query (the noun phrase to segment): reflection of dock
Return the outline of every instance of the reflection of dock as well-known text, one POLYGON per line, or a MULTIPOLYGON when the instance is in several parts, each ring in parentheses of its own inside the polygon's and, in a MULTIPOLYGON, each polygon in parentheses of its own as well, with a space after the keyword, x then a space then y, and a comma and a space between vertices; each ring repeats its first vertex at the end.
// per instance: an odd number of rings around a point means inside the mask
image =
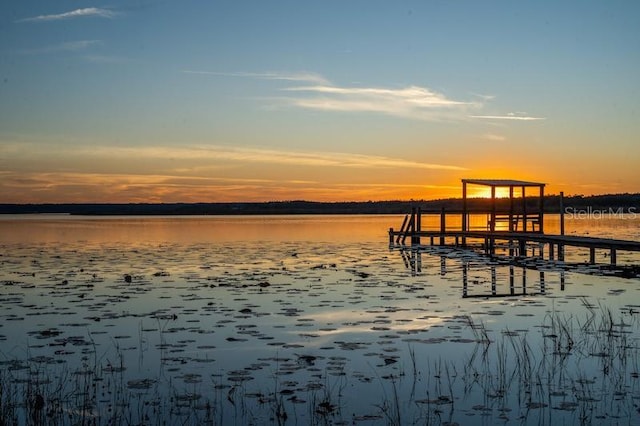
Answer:
POLYGON ((519 264, 509 264, 493 262, 489 260, 480 263, 463 255, 449 258, 450 253, 456 253, 455 249, 447 248, 446 256, 438 247, 421 250, 401 248, 400 252, 405 265, 415 275, 421 274, 423 262, 422 255, 440 256, 440 275, 444 277, 452 270, 447 261, 456 262, 455 271, 460 265, 462 270, 462 298, 495 298, 521 296, 531 296, 547 294, 547 282, 546 273, 558 274, 560 291, 565 291, 565 269, 554 269, 549 266, 523 263, 519 264), (490 279, 479 279, 471 273, 480 270, 489 271, 490 279), (508 281, 503 281, 498 278, 498 270, 504 270, 508 267, 508 281))
MULTIPOLYGON (((509 292, 505 293, 498 293, 497 290, 496 267, 492 265, 491 268, 491 294, 469 294, 468 264, 465 262, 463 265, 463 298, 476 297, 480 297, 484 298, 491 297, 509 297, 517 295, 534 295, 527 286, 527 267, 521 267, 521 280, 519 288, 516 290, 515 267, 512 265, 509 266, 509 292)), ((539 294, 546 294, 545 277, 545 272, 541 270, 539 272, 539 294)), ((564 290, 564 275, 562 272, 562 281, 561 290, 564 290)))
POLYGON ((389 246, 406 247, 407 238, 411 247, 420 246, 426 238, 430 245, 452 245, 465 248, 481 247, 486 254, 494 256, 497 249, 503 248, 508 257, 528 258, 528 249, 538 249, 537 258, 544 258, 545 250, 549 260, 564 260, 566 247, 579 247, 589 249, 589 264, 596 264, 596 250, 605 250, 611 265, 616 265, 618 251, 640 252, 640 242, 605 238, 564 235, 564 223, 563 208, 561 202, 560 235, 544 234, 544 183, 509 180, 495 180, 463 179, 463 205, 461 230, 446 229, 447 215, 444 209, 440 212, 440 229, 422 229, 422 211, 415 207, 410 214, 405 217, 400 230, 389 229, 389 246), (479 229, 470 227, 470 213, 479 213, 469 208, 470 202, 467 198, 467 185, 478 185, 491 187, 491 208, 487 215, 487 223, 479 229), (496 204, 496 189, 508 189, 508 211, 498 211, 496 204), (539 189, 538 197, 526 197, 526 187, 539 189), (514 191, 520 191, 519 198, 514 197, 514 191))

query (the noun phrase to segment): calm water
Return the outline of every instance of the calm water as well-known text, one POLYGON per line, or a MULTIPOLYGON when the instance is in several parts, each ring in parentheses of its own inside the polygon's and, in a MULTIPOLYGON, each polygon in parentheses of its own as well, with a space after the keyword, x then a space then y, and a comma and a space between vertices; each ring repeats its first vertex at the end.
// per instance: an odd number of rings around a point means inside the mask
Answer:
MULTIPOLYGON (((0 379, 3 387, 1 413, 27 423, 45 419, 67 425, 89 419, 99 424, 557 424, 640 424, 639 342, 640 280, 582 273, 594 271, 533 262, 528 268, 489 261, 473 253, 436 248, 414 253, 388 249, 387 229, 400 226, 400 216, 158 217, 79 217, 55 216, 6 216, 0 219, 0 379), (44 399, 44 408, 32 402, 38 395, 44 399)), ((567 233, 640 240, 640 218, 608 218, 567 220, 567 233)), ((588 251, 567 253, 567 263, 588 260, 588 251)), ((619 253, 620 263, 639 264, 638 254, 619 253)), ((557 230, 557 217, 548 217, 546 232, 557 230)), ((439 224, 439 218, 425 219, 424 226, 439 224)), ((598 260, 607 263, 606 253, 598 253, 598 260)))

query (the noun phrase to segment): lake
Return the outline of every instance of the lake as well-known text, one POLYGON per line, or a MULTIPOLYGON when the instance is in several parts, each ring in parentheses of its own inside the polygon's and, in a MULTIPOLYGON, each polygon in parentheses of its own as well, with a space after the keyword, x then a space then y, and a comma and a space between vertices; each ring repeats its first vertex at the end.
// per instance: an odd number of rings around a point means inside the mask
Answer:
MULTIPOLYGON (((625 278, 582 264, 589 260, 588 250, 568 250, 565 263, 533 261, 523 266, 446 247, 426 247, 419 251, 389 249, 387 229, 401 227, 401 216, 280 216, 90 217, 62 215, 0 216, 0 417, 22 424, 359 424, 370 425, 403 424, 471 425, 640 424, 640 278, 625 278)), ((603 217, 567 220, 566 233, 640 240, 640 217, 603 217)), ((620 264, 640 264, 639 253, 618 253, 620 264)), ((549 215, 544 228, 550 233, 558 231, 558 217, 549 215)), ((598 253, 598 262, 607 263, 606 253, 598 253)), ((423 223, 440 223, 436 215, 423 223)))

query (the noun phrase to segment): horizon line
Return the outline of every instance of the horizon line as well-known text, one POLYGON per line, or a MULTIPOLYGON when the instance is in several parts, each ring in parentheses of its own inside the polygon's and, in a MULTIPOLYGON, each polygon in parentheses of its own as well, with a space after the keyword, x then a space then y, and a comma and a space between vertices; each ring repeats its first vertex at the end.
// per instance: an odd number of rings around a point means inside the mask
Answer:
MULTIPOLYGON (((28 206, 47 205, 51 206, 62 205, 103 205, 107 206, 114 205, 175 205, 179 204, 183 205, 220 204, 258 204, 281 203, 304 203, 327 204, 366 203, 421 202, 434 202, 439 201, 462 200, 462 196, 456 197, 425 199, 398 199, 376 200, 363 200, 321 201, 305 199, 255 201, 182 201, 164 202, 140 201, 118 202, 67 201, 53 202, 33 202, 27 203, 5 202, 0 202, 0 206, 28 206)), ((583 194, 563 194, 563 198, 573 198, 577 197, 586 198, 591 198, 607 196, 640 196, 640 192, 625 192, 623 193, 606 193, 585 195, 583 194)), ((559 197, 560 193, 556 194, 545 194, 543 198, 559 197)), ((466 197, 475 200, 483 199, 490 200, 491 197, 475 197, 466 197)), ((527 195, 527 198, 538 198, 538 195, 527 195)), ((500 196, 495 199, 508 199, 508 196, 500 196)), ((514 197, 517 199, 522 197, 514 197)))

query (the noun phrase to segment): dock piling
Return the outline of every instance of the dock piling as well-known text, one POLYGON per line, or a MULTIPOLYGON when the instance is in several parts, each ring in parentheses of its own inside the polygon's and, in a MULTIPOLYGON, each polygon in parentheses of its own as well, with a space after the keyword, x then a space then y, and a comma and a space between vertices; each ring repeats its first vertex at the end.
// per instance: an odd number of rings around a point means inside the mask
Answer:
POLYGON ((526 257, 526 242, 524 239, 520 239, 518 240, 519 246, 519 256, 522 257, 526 257))
POLYGON ((560 210, 560 235, 564 235, 565 233, 564 212, 564 194, 561 190, 559 198, 560 210))
POLYGON ((413 243, 419 245, 421 242, 420 233, 422 229, 421 224, 421 219, 422 215, 421 208, 417 206, 416 213, 416 222, 415 237, 413 243))
POLYGON ((445 208, 443 207, 441 208, 440 219, 440 234, 441 232, 440 241, 440 245, 443 246, 445 245, 445 239, 444 235, 446 231, 446 215, 445 208))

